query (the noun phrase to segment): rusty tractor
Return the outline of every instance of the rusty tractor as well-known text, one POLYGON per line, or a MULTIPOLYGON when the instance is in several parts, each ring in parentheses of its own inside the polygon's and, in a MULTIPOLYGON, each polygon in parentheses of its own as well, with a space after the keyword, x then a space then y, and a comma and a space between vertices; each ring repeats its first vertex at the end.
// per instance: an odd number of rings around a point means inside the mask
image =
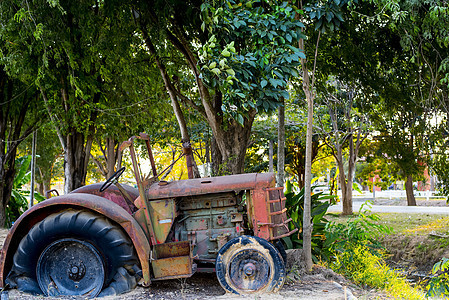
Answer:
POLYGON ((161 174, 157 174, 148 136, 141 134, 122 143, 121 150, 129 147, 137 188, 119 184, 118 179, 125 169, 120 169, 105 182, 84 186, 68 194, 49 198, 26 211, 14 224, 7 236, 0 256, 0 282, 3 288, 8 287, 35 294, 43 294, 47 296, 76 295, 91 297, 120 294, 134 288, 137 284, 148 286, 154 281, 190 277, 196 272, 215 272, 222 287, 228 292, 239 294, 274 292, 281 288, 285 279, 285 254, 280 239, 293 233, 289 230, 282 187, 275 187, 274 174, 246 174, 183 180, 170 182, 159 180, 161 174), (151 163, 152 176, 142 174, 133 143, 136 138, 144 139, 151 163))

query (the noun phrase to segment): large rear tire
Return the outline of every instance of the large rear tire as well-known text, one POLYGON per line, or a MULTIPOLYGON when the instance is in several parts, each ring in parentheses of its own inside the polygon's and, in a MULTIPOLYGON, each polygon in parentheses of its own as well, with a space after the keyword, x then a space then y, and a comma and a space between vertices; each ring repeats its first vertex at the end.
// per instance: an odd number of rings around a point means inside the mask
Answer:
POLYGON ((96 297, 105 287, 109 294, 119 294, 134 288, 136 284, 133 268, 138 262, 132 243, 122 230, 103 216, 85 210, 66 210, 49 216, 35 225, 21 241, 13 259, 13 266, 6 282, 22 291, 49 296, 68 295, 80 295, 88 297, 96 297), (114 283, 118 278, 122 278, 125 272, 126 282, 114 283))

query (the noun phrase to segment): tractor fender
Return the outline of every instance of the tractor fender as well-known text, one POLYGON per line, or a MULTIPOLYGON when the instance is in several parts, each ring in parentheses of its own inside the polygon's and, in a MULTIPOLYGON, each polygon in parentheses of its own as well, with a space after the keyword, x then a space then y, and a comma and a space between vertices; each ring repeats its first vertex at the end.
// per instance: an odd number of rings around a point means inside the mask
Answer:
POLYGON ((90 194, 105 198, 117 204, 126 210, 130 214, 134 213, 139 209, 135 206, 134 201, 139 195, 138 189, 125 184, 121 184, 122 188, 124 189, 131 199, 126 199, 115 185, 112 185, 108 188, 102 192, 99 191, 100 187, 102 187, 103 183, 93 183, 95 184, 86 185, 76 189, 70 193, 81 193, 90 194))
POLYGON ((4 283, 13 263, 13 257, 21 240, 30 230, 35 224, 41 221, 48 216, 54 213, 71 208, 88 210, 99 214, 118 224, 127 233, 133 244, 139 259, 142 269, 143 285, 147 286, 151 283, 149 262, 150 254, 150 247, 149 242, 143 230, 137 221, 124 209, 115 203, 105 198, 94 195, 82 193, 74 193, 51 198, 39 203, 28 210, 17 219, 12 227, 9 231, 0 254, 0 287, 4 288, 4 283))

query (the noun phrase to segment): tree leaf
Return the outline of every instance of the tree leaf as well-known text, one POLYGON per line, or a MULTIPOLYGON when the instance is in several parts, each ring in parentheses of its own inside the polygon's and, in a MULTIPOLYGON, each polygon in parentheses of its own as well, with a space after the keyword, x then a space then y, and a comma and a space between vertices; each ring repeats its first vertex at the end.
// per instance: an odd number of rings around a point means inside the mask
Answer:
POLYGON ((240 114, 238 114, 237 117, 237 121, 240 125, 244 126, 244 119, 242 115, 240 114))

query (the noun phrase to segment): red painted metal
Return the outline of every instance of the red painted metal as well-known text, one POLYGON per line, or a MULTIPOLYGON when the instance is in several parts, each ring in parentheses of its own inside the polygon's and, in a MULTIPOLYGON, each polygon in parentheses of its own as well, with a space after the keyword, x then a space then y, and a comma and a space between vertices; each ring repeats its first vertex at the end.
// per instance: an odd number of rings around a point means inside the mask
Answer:
MULTIPOLYGON (((120 192, 118 188, 114 185, 112 185, 103 192, 99 192, 99 189, 102 185, 102 183, 97 183, 88 185, 78 188, 70 193, 82 193, 96 195, 107 199, 117 204, 127 211, 130 215, 137 211, 137 208, 132 201, 128 201, 120 192)), ((140 195, 137 189, 130 186, 122 184, 121 185, 132 199, 133 201, 140 195)))
POLYGON ((247 204, 248 213, 251 217, 251 221, 253 226, 254 235, 264 239, 269 240, 270 238, 270 229, 269 225, 271 222, 269 215, 269 211, 267 205, 266 192, 262 189, 251 190, 251 196, 247 204))
POLYGON ((80 193, 75 193, 51 198, 40 203, 27 210, 14 224, 7 236, 0 254, 0 285, 4 288, 4 280, 10 269, 11 269, 13 256, 21 240, 35 224, 39 222, 49 215, 62 210, 70 208, 85 209, 93 211, 105 216, 122 227, 132 241, 138 255, 142 269, 144 285, 149 285, 151 281, 150 276, 149 255, 150 257, 150 246, 144 232, 137 221, 125 210, 117 204, 113 203, 105 198, 93 195, 80 193))

